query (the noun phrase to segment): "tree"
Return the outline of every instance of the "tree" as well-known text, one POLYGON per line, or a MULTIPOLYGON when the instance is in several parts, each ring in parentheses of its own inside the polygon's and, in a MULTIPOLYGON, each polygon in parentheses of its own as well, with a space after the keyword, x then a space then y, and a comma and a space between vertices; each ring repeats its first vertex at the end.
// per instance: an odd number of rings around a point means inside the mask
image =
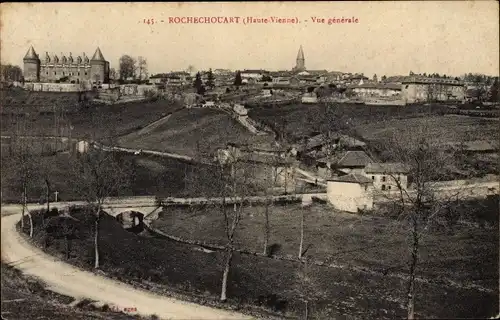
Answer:
POLYGON ((408 229, 410 241, 409 245, 410 253, 406 306, 408 319, 413 319, 415 314, 415 299, 416 293, 415 282, 419 260, 419 252, 422 240, 429 228, 439 223, 445 223, 448 218, 445 214, 453 202, 460 198, 462 190, 445 191, 439 188, 437 182, 445 179, 444 172, 448 166, 454 162, 454 155, 443 150, 440 142, 436 139, 432 140, 428 137, 439 136, 435 131, 431 135, 427 127, 418 127, 413 129, 411 134, 394 136, 389 144, 391 147, 390 152, 391 159, 408 166, 409 171, 408 175, 413 179, 413 185, 409 188, 401 184, 400 180, 397 176, 387 173, 397 185, 397 191, 394 201, 398 208, 398 219, 404 222, 408 229))
POLYGON ((226 150, 222 156, 218 157, 218 162, 213 168, 216 179, 213 180, 212 189, 216 192, 216 196, 221 199, 220 210, 223 216, 225 238, 226 236, 224 267, 220 300, 227 301, 227 288, 230 270, 235 248, 234 247, 234 235, 243 215, 244 205, 247 193, 251 192, 250 184, 250 180, 254 175, 252 168, 247 163, 240 161, 240 152, 236 149, 226 150), (228 205, 228 201, 233 202, 233 210, 228 205))
POLYGON ((415 75, 413 71, 410 71, 409 74, 409 76, 414 76, 415 75))
POLYGON ((195 69, 193 65, 189 65, 186 70, 189 74, 192 74, 193 73, 195 69))
POLYGON ((373 75, 373 80, 374 82, 378 82, 378 78, 376 74, 373 75))
POLYGON ((387 79, 386 75, 383 75, 381 79, 383 82, 387 80, 387 79))
POLYGON ((263 74, 262 81, 265 82, 272 82, 272 77, 270 75, 266 74, 264 76, 263 74))
POLYGON ((235 77, 234 85, 236 86, 240 86, 242 85, 242 81, 241 72, 239 71, 237 71, 235 77))
POLYGON ((126 165, 119 162, 115 153, 103 151, 98 147, 94 147, 79 157, 75 162, 73 167, 75 180, 77 184, 76 188, 82 197, 89 205, 95 217, 94 224, 94 268, 99 268, 99 224, 103 206, 107 198, 118 193, 120 189, 127 185, 129 177, 127 175, 129 171, 126 165))
POLYGON ((211 67, 208 72, 207 79, 207 84, 206 84, 208 88, 213 89, 215 86, 214 77, 211 67))
POLYGON ((200 72, 197 72, 195 78, 193 85, 198 91, 199 89, 203 84, 201 77, 201 76, 200 72))
POLYGON ((39 180, 39 170, 38 166, 39 162, 34 146, 29 141, 29 139, 12 137, 10 143, 13 144, 11 153, 9 159, 10 165, 7 166, 8 174, 9 175, 7 179, 16 193, 21 195, 22 212, 21 215, 21 230, 24 230, 24 226, 25 214, 27 214, 30 224, 29 236, 33 237, 33 221, 27 205, 29 197, 29 195, 38 184, 39 180))
POLYGON ((18 66, 8 64, 4 65, 1 65, 1 72, 2 80, 7 81, 22 81, 23 79, 23 74, 22 69, 18 66))
POLYGON ((147 60, 141 56, 139 56, 137 60, 137 67, 139 80, 143 80, 147 78, 148 75, 147 60))
POLYGON ((121 80, 125 80, 130 77, 135 78, 136 74, 136 63, 135 59, 128 55, 122 55, 119 61, 119 75, 121 80))
POLYGON ((117 80, 117 73, 115 68, 110 68, 109 74, 109 78, 113 80, 117 80))
POLYGON ((498 77, 495 77, 493 82, 488 93, 488 101, 491 102, 500 102, 499 87, 499 81, 498 77))

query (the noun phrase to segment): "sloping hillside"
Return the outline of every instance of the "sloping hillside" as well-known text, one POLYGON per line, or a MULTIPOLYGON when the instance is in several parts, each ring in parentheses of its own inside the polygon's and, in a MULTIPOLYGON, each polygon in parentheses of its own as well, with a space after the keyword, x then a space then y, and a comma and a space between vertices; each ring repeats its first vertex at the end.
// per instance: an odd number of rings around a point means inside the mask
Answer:
POLYGON ((145 130, 138 132, 134 132, 120 138, 118 142, 121 146, 133 148, 138 148, 177 153, 190 156, 197 156, 197 150, 204 152, 210 152, 231 142, 236 143, 263 143, 272 141, 273 137, 269 135, 262 136, 258 136, 250 132, 242 125, 233 119, 228 114, 212 109, 183 109, 173 114, 165 121, 156 126, 152 126, 145 130))

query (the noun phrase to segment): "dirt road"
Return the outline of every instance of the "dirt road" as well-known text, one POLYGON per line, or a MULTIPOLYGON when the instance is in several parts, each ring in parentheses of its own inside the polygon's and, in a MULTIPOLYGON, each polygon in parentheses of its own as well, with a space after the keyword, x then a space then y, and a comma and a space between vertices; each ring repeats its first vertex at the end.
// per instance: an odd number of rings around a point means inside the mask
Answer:
POLYGON ((27 242, 15 229, 15 225, 20 218, 20 213, 14 213, 11 208, 6 213, 2 207, 1 230, 1 258, 5 263, 9 263, 20 269, 23 273, 37 277, 46 284, 50 290, 79 299, 86 298, 98 301, 120 309, 130 308, 138 310, 132 314, 138 314, 146 316, 155 315, 163 319, 251 319, 251 317, 233 312, 211 308, 153 294, 144 290, 136 289, 129 285, 76 268, 44 253, 27 242))

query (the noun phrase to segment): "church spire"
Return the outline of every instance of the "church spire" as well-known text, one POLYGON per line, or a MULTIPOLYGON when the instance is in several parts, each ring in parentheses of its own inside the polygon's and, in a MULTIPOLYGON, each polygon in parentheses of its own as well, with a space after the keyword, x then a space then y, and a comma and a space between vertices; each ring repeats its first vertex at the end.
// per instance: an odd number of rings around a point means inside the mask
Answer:
POLYGON ((299 71, 297 72, 305 71, 305 61, 303 49, 301 44, 298 52, 296 60, 296 65, 294 69, 294 71, 299 71))
POLYGON ((297 61, 301 60, 303 61, 305 60, 304 55, 303 49, 301 44, 297 56, 297 61))

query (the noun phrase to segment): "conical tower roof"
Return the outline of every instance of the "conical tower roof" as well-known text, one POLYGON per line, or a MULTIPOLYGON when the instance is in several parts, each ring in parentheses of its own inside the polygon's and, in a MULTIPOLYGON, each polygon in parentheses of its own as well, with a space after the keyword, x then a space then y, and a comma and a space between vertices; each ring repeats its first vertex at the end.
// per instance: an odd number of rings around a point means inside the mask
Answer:
POLYGON ((102 53, 99 47, 98 47, 95 52, 94 55, 93 55, 91 60, 94 61, 105 61, 105 58, 104 58, 102 53))
POLYGON ((297 60, 305 60, 304 55, 303 49, 301 44, 297 56, 297 60))
POLYGON ((30 47, 25 56, 24 59, 36 59, 34 60, 38 59, 38 56, 35 51, 33 47, 34 46, 30 46, 30 47))

